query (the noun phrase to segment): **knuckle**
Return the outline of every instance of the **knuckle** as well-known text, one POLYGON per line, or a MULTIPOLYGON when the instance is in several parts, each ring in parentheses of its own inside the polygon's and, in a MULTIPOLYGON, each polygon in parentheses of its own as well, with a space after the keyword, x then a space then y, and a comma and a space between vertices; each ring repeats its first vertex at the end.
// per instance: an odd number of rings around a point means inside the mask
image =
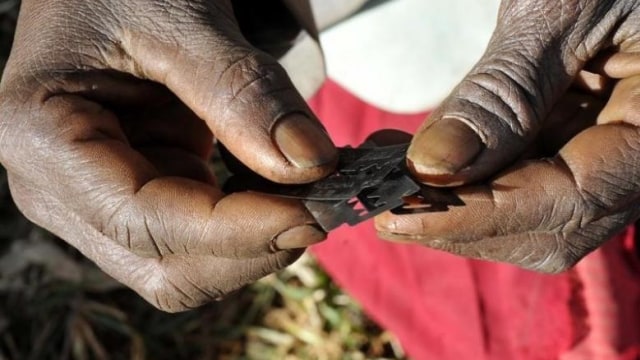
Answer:
POLYGON ((175 313, 190 310, 201 306, 211 301, 221 299, 225 294, 221 289, 208 287, 205 289, 180 272, 168 271, 166 262, 161 259, 153 260, 157 265, 157 270, 142 281, 142 285, 139 289, 140 294, 150 303, 159 310, 170 313, 175 313))
POLYGON ((492 63, 490 67, 482 68, 467 78, 460 88, 460 96, 465 100, 470 102, 470 107, 493 115, 494 120, 498 120, 498 123, 486 124, 489 125, 502 127, 522 138, 535 128, 541 117, 536 113, 539 107, 533 102, 541 98, 530 80, 531 74, 523 75, 529 71, 522 65, 514 65, 512 61, 503 60, 492 63))
POLYGON ((88 3, 75 1, 72 7, 64 1, 51 1, 50 6, 31 8, 19 17, 24 21, 24 30, 27 34, 36 36, 18 36, 11 55, 16 61, 10 60, 8 65, 17 67, 11 73, 19 76, 23 73, 33 73, 44 69, 53 68, 69 70, 76 69, 99 68, 103 65, 102 56, 109 48, 115 38, 113 34, 118 22, 113 9, 109 9, 106 5, 99 2, 88 3), (47 21, 41 21, 41 17, 46 10, 47 21))
POLYGON ((538 255, 533 255, 522 265, 526 268, 544 273, 555 274, 561 273, 573 267, 585 254, 582 250, 570 245, 572 242, 560 234, 555 234, 551 237, 551 241, 547 236, 543 243, 537 236, 533 236, 532 242, 535 249, 540 249, 538 255))
POLYGON ((137 269, 138 271, 134 272, 130 280, 133 284, 133 288, 144 298, 151 304, 158 309, 162 311, 172 313, 186 310, 185 306, 175 301, 175 295, 168 284, 167 279, 166 268, 160 259, 150 259, 146 261, 147 265, 137 269))
POLYGON ((45 124, 37 124, 41 118, 42 104, 37 101, 41 99, 43 91, 33 80, 30 84, 20 85, 20 79, 2 84, 3 88, 0 92, 0 161, 6 168, 18 172, 38 158, 34 153, 42 148, 50 136, 46 131, 51 129, 45 124))
POLYGON ((553 255, 548 260, 533 267, 532 269, 542 273, 553 274, 559 274, 564 272, 568 270, 574 266, 578 261, 569 257, 558 255, 553 255))
POLYGON ((164 287, 160 289, 156 289, 153 296, 156 300, 152 304, 158 309, 164 312, 171 313, 177 313, 186 311, 191 310, 203 305, 203 303, 192 303, 187 299, 178 295, 178 297, 169 287, 164 287))
POLYGON ((167 232, 166 225, 161 219, 162 217, 147 209, 141 207, 135 198, 129 198, 119 201, 112 201, 104 202, 102 206, 96 210, 96 214, 91 215, 101 232, 105 233, 116 242, 127 249, 139 255, 151 258, 161 258, 176 252, 169 240, 173 237, 167 232))
POLYGON ((47 218, 51 217, 55 212, 51 199, 48 199, 40 194, 34 189, 29 186, 24 182, 13 177, 11 173, 8 173, 9 191, 10 189, 11 196, 18 210, 30 221, 43 226, 48 223, 47 218))
POLYGON ((15 120, 18 116, 18 108, 3 91, 0 95, 0 162, 6 165, 6 164, 11 163, 12 156, 16 154, 16 150, 15 142, 20 138, 14 135, 15 124, 20 123, 15 120))
POLYGON ((228 105, 232 105, 236 103, 243 104, 249 103, 255 100, 255 96, 273 95, 285 92, 290 92, 293 88, 285 71, 279 63, 269 56, 265 54, 251 50, 248 50, 231 60, 223 70, 219 73, 216 89, 222 92, 221 97, 228 105))

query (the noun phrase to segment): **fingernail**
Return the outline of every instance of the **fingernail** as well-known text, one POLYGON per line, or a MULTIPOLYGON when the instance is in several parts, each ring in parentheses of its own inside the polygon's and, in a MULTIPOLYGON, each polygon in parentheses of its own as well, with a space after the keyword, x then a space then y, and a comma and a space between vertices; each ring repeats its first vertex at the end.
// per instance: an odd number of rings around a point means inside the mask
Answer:
POLYGON ((477 134, 465 123, 455 118, 441 118, 416 136, 408 153, 409 164, 415 172, 421 175, 430 175, 435 176, 452 175, 471 164, 483 148, 483 143, 477 134))
POLYGON ((337 151, 333 143, 325 132, 317 122, 301 114, 297 113, 285 117, 277 122, 273 130, 273 137, 275 142, 285 157, 294 165, 299 168, 310 168, 328 164, 336 160, 337 155, 337 151))
POLYGON ((272 240, 272 251, 277 252, 275 251, 294 249, 303 248, 323 241, 326 237, 326 233, 315 226, 311 225, 303 225, 285 231, 272 240))

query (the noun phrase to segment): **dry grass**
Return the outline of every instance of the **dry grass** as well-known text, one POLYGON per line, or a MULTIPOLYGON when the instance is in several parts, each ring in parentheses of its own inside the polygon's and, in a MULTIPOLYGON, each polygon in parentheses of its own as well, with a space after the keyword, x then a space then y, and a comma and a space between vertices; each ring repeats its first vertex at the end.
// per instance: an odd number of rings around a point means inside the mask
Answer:
MULTIPOLYGON (((356 303, 337 288, 309 255, 285 271, 268 277, 231 295, 227 299, 187 313, 168 314, 157 311, 132 292, 106 276, 91 263, 61 241, 45 231, 32 225, 19 214, 9 195, 4 172, 0 172, 0 334, 0 360, 83 359, 342 359, 403 358, 402 350, 392 336, 379 328, 366 317, 356 303)), ((18 2, 14 0, 0 0, 0 67, 6 60, 14 28, 18 2)))
POLYGON ((402 351, 391 335, 383 331, 365 317, 357 304, 339 290, 308 256, 290 268, 233 294, 224 300, 187 313, 168 314, 157 311, 133 293, 107 277, 86 260, 44 231, 34 227, 26 238, 16 239, 0 259, 0 358, 13 359, 303 359, 348 359, 403 358, 402 351))

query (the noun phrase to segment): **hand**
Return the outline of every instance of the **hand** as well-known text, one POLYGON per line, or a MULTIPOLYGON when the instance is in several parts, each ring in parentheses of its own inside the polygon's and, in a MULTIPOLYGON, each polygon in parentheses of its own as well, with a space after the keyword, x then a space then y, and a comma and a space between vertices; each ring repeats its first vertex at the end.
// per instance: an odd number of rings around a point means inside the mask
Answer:
POLYGON ((323 240, 326 235, 314 227, 313 220, 300 203, 245 192, 226 196, 217 186, 207 164, 214 137, 250 168, 271 180, 288 183, 310 182, 332 172, 337 151, 276 60, 250 45, 240 32, 230 1, 90 0, 24 0, 15 41, 0 90, 0 160, 7 168, 11 191, 18 206, 28 218, 69 242, 113 277, 132 288, 152 304, 166 311, 184 310, 208 302, 293 262, 302 252, 298 248, 323 240))
POLYGON ((417 133, 408 152, 408 163, 414 174, 426 184, 453 187, 466 206, 453 207, 447 212, 397 216, 386 214, 377 219, 377 230, 385 238, 418 242, 428 246, 475 258, 513 263, 527 268, 550 272, 564 271, 640 215, 640 69, 640 1, 630 0, 589 1, 585 0, 556 1, 550 0, 504 1, 500 9, 497 27, 485 55, 417 133))

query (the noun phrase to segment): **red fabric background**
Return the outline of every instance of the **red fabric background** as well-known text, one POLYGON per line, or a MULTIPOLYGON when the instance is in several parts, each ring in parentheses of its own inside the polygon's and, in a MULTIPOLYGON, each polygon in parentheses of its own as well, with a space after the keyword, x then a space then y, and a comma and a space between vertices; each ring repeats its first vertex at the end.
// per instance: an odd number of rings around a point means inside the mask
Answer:
MULTIPOLYGON (((640 359, 640 263, 634 253, 633 229, 628 230, 582 261, 576 268, 559 275, 546 275, 522 270, 512 266, 464 259, 418 246, 385 242, 377 239, 371 221, 352 228, 344 226, 330 234, 329 240, 313 248, 314 254, 339 285, 359 301, 372 318, 396 334, 410 356, 417 359, 640 359)), ((357 145, 376 129, 391 128, 414 132, 427 114, 399 115, 382 111, 361 101, 330 80, 310 103, 338 145, 357 145)))

